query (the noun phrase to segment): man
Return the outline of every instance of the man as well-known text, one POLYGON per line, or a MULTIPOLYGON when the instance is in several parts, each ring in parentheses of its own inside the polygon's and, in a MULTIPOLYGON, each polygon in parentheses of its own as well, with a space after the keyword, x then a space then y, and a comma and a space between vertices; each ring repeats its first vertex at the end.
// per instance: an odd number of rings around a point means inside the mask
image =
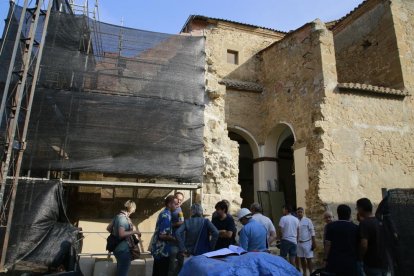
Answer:
POLYGON ((284 216, 280 219, 279 226, 279 237, 281 237, 280 251, 280 255, 285 258, 289 255, 289 262, 295 267, 295 261, 297 254, 297 242, 299 226, 299 221, 296 217, 291 214, 292 210, 292 206, 284 206, 282 211, 284 216))
POLYGON ((236 229, 233 217, 227 214, 228 212, 228 205, 223 201, 219 201, 215 206, 216 212, 216 216, 213 217, 212 222, 219 231, 219 237, 215 247, 215 251, 216 250, 224 248, 228 248, 229 245, 234 244, 234 234, 236 233, 236 229))
POLYGON ((153 270, 153 276, 163 276, 168 275, 169 271, 169 265, 171 250, 171 242, 175 242, 176 240, 173 234, 172 226, 171 221, 171 213, 175 210, 178 203, 177 199, 172 195, 165 197, 165 208, 159 215, 156 223, 156 227, 153 238, 151 240, 151 253, 154 259, 153 270))
POLYGON ((262 252, 267 250, 267 246, 266 242, 267 238, 267 231, 264 225, 257 221, 252 218, 252 214, 248 208, 242 208, 238 214, 238 218, 243 227, 240 232, 240 240, 239 238, 240 247, 249 252, 262 252))
POLYGON ((351 215, 351 208, 348 206, 343 204, 338 206, 337 210, 338 218, 340 220, 329 223, 326 227, 325 248, 325 256, 324 260, 326 263, 325 267, 328 272, 338 276, 351 276, 358 275, 357 270, 357 259, 358 237, 358 226, 350 221, 351 215))
MULTIPOLYGON (((171 246, 170 262, 169 266, 170 268, 168 276, 174 276, 178 274, 181 269, 183 265, 184 259, 184 255, 179 252, 179 248, 177 243, 173 243, 171 246)), ((177 201, 177 205, 175 210, 171 214, 171 221, 173 229, 173 234, 176 238, 175 232, 184 222, 184 216, 182 211, 181 206, 184 200, 184 196, 182 192, 177 192, 173 195, 177 201)))
POLYGON ((323 217, 325 223, 323 235, 323 240, 324 250, 326 247, 325 243, 326 237, 326 231, 328 224, 332 222, 333 220, 333 216, 332 212, 327 210, 327 211, 324 212, 323 217))
POLYGON ((219 233, 215 226, 208 219, 203 217, 203 209, 201 205, 196 203, 191 206, 191 218, 185 221, 185 222, 176 232, 176 237, 179 243, 180 252, 183 252, 183 254, 196 256, 214 250, 218 237, 219 233))
POLYGON ((276 239, 276 230, 271 220, 267 217, 262 214, 262 208, 260 204, 258 203, 253 203, 250 208, 250 210, 253 215, 253 219, 259 222, 266 228, 267 232, 267 243, 269 247, 276 239))
POLYGON ((372 210, 373 209, 371 201, 367 198, 361 198, 356 203, 358 215, 360 222, 359 226, 360 244, 360 257, 363 261, 364 271, 367 276, 386 275, 388 270, 388 265, 386 255, 386 251, 381 222, 373 215, 372 210))
POLYGON ((300 270, 299 265, 299 258, 302 267, 303 275, 305 276, 307 275, 306 270, 308 269, 310 275, 313 270, 312 257, 313 259, 313 251, 316 247, 315 233, 314 226, 312 222, 308 217, 304 217, 304 210, 302 207, 298 207, 296 212, 299 220, 299 231, 297 253, 298 258, 296 261, 296 265, 299 271, 300 270))

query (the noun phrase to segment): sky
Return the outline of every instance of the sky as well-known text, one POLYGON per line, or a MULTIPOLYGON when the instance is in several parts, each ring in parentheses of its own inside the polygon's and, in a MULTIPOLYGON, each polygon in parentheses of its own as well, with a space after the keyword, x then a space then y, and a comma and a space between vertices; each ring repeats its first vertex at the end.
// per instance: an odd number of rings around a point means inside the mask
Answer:
MULTIPOLYGON (((203 0, 99 0, 100 21, 120 25, 122 21, 124 26, 138 29, 175 34, 181 30, 189 15, 195 14, 224 19, 270 28, 282 31, 290 31, 318 18, 325 22, 341 18, 360 4, 363 0, 203 0)), ((2 32, 9 5, 9 0, 0 0, 0 34, 2 32)), ((22 5, 24 0, 15 0, 22 5)), ((82 3, 86 0, 77 0, 78 3, 82 3)), ((96 0, 89 0, 90 4, 96 0)))

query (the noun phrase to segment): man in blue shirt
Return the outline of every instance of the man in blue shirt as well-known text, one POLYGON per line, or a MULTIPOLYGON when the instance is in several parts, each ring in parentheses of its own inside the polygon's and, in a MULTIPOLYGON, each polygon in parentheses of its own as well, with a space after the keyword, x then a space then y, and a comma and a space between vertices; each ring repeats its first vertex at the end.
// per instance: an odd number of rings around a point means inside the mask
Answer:
POLYGON ((242 248, 249 252, 253 251, 258 252, 266 251, 267 249, 266 243, 267 237, 267 231, 265 227, 260 223, 252 219, 252 214, 248 208, 242 208, 238 214, 238 218, 241 223, 245 226, 241 229, 239 243, 242 248))
POLYGON ((171 221, 171 214, 176 208, 177 203, 177 199, 172 195, 166 197, 165 202, 165 208, 159 215, 157 220, 156 227, 153 237, 151 240, 151 253, 154 259, 153 270, 153 276, 163 276, 168 275, 171 269, 174 269, 169 267, 169 263, 171 251, 171 243, 175 242, 176 240, 173 234, 172 226, 171 221))

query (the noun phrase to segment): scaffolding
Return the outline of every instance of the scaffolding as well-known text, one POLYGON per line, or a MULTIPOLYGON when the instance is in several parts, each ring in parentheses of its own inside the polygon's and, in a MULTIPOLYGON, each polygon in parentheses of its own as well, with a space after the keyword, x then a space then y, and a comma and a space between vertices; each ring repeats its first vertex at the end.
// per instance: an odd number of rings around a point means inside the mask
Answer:
MULTIPOLYGON (((0 179, 1 184, 0 199, 1 227, 5 228, 0 266, 4 271, 7 267, 7 253, 14 208, 19 181, 32 181, 56 178, 66 187, 91 186, 106 188, 131 187, 148 190, 146 197, 153 195, 155 190, 187 190, 194 191, 202 187, 203 156, 204 62, 204 38, 164 34, 126 28, 100 22, 99 17, 98 0, 91 6, 88 0, 81 2, 60 0, 36 1, 32 8, 26 0, 21 8, 12 1, 0 57, 0 63, 9 65, 7 73, 0 70, 0 88, 4 87, 0 111, 2 117, 0 121, 2 161, 0 179), (93 181, 79 180, 79 175, 85 172, 99 172, 111 175, 134 176, 136 181, 93 181)), ((193 192, 189 201, 193 202, 193 192)))

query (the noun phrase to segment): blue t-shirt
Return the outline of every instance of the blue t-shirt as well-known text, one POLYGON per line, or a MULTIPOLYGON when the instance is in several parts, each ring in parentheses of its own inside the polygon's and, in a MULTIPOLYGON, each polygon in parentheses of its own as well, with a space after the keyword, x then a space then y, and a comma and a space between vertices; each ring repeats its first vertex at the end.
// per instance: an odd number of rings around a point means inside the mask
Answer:
POLYGON ((243 227, 240 233, 240 246, 247 251, 251 252, 252 251, 263 251, 267 249, 266 243, 267 237, 267 231, 265 227, 260 223, 254 220, 255 219, 250 219, 248 223, 243 227))
MULTIPOLYGON (((119 228, 122 227, 126 230, 125 231, 131 231, 129 223, 125 215, 120 214, 115 217, 113 228, 114 226, 114 235, 118 237, 119 239, 119 228)), ((130 251, 129 250, 129 247, 127 242, 125 239, 121 241, 115 249, 113 254, 117 254, 130 251)))

